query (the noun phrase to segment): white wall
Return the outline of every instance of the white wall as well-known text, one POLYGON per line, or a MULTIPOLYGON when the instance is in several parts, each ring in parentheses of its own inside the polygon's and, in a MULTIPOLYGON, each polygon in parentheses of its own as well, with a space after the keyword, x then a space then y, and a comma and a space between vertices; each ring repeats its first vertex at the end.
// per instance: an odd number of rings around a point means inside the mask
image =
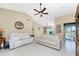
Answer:
POLYGON ((56 33, 55 31, 55 34, 59 36, 61 40, 62 39, 63 41, 64 37, 64 23, 70 23, 75 22, 75 18, 73 14, 67 14, 67 15, 56 18, 55 19, 55 30, 57 30, 56 27, 56 25, 61 25, 61 33, 56 33))
POLYGON ((27 32, 31 34, 32 34, 32 30, 33 24, 35 24, 34 27, 35 32, 34 30, 34 32, 36 36, 34 37, 38 37, 43 34, 42 29, 43 31, 43 27, 40 25, 34 22, 30 16, 26 14, 18 12, 5 9, 1 8, 0 9, 0 29, 1 27, 4 31, 4 33, 7 39, 8 39, 8 38, 11 33, 18 32, 27 32), (24 23, 24 28, 21 30, 16 29, 15 26, 14 26, 16 21, 20 21, 24 23), (37 27, 40 27, 40 31, 36 30, 39 28, 37 27), (28 20, 29 20, 29 21, 28 22, 28 20))

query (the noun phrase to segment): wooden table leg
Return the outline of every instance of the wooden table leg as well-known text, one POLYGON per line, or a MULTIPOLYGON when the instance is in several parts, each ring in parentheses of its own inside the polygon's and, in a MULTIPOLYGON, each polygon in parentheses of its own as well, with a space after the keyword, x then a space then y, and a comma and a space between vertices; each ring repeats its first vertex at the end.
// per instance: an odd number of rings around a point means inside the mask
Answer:
POLYGON ((2 40, 1 42, 0 40, 0 50, 1 48, 2 40))

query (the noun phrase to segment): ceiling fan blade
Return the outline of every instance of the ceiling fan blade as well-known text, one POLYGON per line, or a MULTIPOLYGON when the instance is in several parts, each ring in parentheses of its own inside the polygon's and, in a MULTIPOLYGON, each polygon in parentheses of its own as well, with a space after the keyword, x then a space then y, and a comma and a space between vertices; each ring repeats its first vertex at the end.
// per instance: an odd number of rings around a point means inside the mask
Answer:
POLYGON ((32 10, 36 10, 35 11, 40 13, 41 12, 35 9, 32 10))
POLYGON ((41 13, 44 14, 48 15, 48 13, 41 13))
POLYGON ((33 15, 38 15, 39 13, 35 14, 33 15))
POLYGON ((40 12, 43 13, 46 9, 47 8, 42 8, 44 9, 40 12))

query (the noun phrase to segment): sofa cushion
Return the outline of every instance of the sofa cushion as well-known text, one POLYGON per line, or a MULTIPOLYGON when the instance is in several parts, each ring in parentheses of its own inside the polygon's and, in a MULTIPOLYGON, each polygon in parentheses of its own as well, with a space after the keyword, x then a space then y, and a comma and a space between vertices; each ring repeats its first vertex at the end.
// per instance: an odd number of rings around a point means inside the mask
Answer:
POLYGON ((33 42, 33 38, 30 37, 30 34, 26 33, 12 33, 10 36, 9 41, 10 45, 10 49, 12 49, 26 44, 33 42))
POLYGON ((18 36, 16 37, 12 36, 14 37, 10 37, 10 41, 16 41, 20 40, 20 37, 18 36))
POLYGON ((39 41, 45 42, 56 45, 57 42, 55 40, 49 39, 38 39, 40 40, 36 40, 39 41))

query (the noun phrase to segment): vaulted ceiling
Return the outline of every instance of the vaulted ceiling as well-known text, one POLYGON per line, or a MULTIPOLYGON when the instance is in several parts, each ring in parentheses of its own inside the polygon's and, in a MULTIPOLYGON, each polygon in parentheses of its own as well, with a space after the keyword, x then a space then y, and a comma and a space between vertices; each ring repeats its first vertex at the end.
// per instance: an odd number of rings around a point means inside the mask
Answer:
POLYGON ((33 20, 39 23, 40 24, 41 24, 45 26, 47 22, 50 26, 52 23, 53 21, 54 23, 54 18, 62 16, 67 14, 71 14, 70 13, 75 15, 76 7, 77 7, 77 3, 42 3, 42 7, 46 7, 47 9, 44 11, 49 13, 49 15, 43 15, 42 19, 39 15, 35 16, 34 15, 36 12, 32 9, 38 9, 38 11, 40 7, 39 3, 0 3, 0 7, 3 8, 9 9, 21 12, 23 12, 29 15, 33 18, 33 20))

